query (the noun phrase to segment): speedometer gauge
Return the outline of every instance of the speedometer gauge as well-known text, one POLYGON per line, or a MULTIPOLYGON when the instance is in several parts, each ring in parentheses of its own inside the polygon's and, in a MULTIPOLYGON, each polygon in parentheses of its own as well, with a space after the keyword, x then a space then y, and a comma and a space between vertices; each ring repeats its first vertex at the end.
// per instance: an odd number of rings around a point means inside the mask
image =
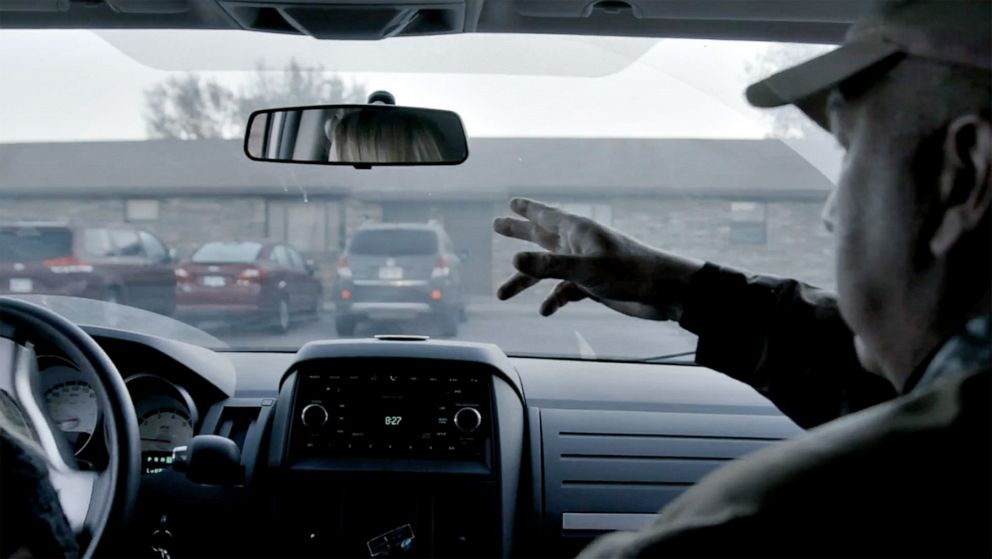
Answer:
POLYGON ((147 373, 140 373, 129 377, 126 381, 133 400, 138 421, 141 444, 142 472, 147 475, 159 474, 169 469, 173 460, 173 452, 176 447, 189 445, 194 435, 198 418, 195 404, 187 391, 178 385, 168 381, 159 376, 147 373))
POLYGON ((39 361, 39 368, 42 373, 43 397, 49 416, 62 432, 77 455, 87 446, 100 422, 100 409, 96 391, 75 366, 63 358, 52 356, 40 356, 39 361))
MULTIPOLYGON (((142 470, 144 474, 157 474, 163 472, 173 462, 173 449, 179 446, 187 445, 194 435, 194 429, 193 422, 188 413, 180 409, 179 402, 172 401, 173 405, 164 405, 153 407, 147 411, 139 413, 139 430, 141 441, 142 470)), ((167 398, 162 398, 163 402, 168 402, 167 398)))
POLYGON ((99 418, 97 398, 95 390, 87 383, 83 381, 68 381, 56 385, 45 392, 44 397, 51 417, 60 429, 69 436, 77 451, 81 448, 77 443, 79 439, 88 439, 94 432, 99 418), (73 441, 73 434, 77 440, 73 441))
POLYGON ((162 407, 147 412, 139 417, 139 428, 143 452, 158 451, 170 453, 175 447, 187 444, 193 436, 194 432, 192 422, 187 413, 175 407, 162 407))

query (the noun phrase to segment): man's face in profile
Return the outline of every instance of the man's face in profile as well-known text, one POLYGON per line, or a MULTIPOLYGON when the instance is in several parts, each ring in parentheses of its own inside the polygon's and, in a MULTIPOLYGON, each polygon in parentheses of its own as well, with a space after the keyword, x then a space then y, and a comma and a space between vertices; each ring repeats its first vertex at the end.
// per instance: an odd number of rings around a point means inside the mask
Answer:
POLYGON ((913 102, 906 98, 912 93, 912 86, 897 87, 908 78, 906 64, 901 64, 870 84, 859 88, 838 87, 829 95, 828 104, 831 131, 845 151, 840 178, 833 196, 833 230, 836 238, 838 299, 842 316, 856 334, 856 344, 863 367, 881 374, 877 356, 897 341, 890 336, 892 321, 901 319, 893 310, 901 307, 912 274, 915 239, 915 219, 913 161, 916 140, 906 131, 912 129, 913 102))

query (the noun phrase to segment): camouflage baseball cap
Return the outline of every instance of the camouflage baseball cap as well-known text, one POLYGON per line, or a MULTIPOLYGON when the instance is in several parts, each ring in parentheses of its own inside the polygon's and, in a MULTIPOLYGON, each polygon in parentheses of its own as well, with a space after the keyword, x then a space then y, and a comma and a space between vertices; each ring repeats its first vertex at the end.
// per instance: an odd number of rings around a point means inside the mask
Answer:
POLYGON ((911 56, 992 71, 992 0, 885 0, 873 3, 863 18, 851 26, 842 45, 837 49, 771 76, 746 88, 746 97, 751 104, 758 107, 773 107, 794 103, 822 127, 829 130, 825 105, 826 95, 834 86, 865 71, 911 56))

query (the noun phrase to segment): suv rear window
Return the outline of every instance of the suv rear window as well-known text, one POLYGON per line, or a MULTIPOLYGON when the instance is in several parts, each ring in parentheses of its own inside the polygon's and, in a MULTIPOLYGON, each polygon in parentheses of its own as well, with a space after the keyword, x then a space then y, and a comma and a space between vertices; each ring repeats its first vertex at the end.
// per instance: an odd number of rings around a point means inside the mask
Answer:
POLYGON ((228 243, 216 242, 212 242, 202 245, 192 256, 191 261, 197 263, 251 263, 256 260, 262 247, 262 243, 252 242, 228 243))
POLYGON ((0 231, 0 262, 15 262, 40 261, 68 256, 72 256, 72 234, 70 230, 61 228, 3 227, 0 231))
POLYGON ((431 231, 414 229, 389 229, 387 230, 375 230, 361 231, 355 234, 350 246, 350 253, 360 255, 432 255, 438 253, 438 241, 437 234, 431 231))

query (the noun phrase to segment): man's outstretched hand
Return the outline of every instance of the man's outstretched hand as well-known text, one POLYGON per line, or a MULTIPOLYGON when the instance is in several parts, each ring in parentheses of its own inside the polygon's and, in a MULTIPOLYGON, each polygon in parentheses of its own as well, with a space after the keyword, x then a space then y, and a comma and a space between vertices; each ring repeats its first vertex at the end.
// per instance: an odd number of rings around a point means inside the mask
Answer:
POLYGON ((682 298, 691 276, 703 266, 701 262, 672 255, 648 246, 624 234, 593 221, 529 199, 515 198, 510 201, 510 208, 525 219, 502 217, 494 220, 494 230, 504 236, 532 242, 548 251, 516 253, 513 263, 518 272, 497 289, 497 298, 506 300, 533 286, 543 279, 561 279, 540 307, 541 315, 549 316, 568 303, 590 298, 626 315, 656 320, 677 320, 681 317, 682 298))

